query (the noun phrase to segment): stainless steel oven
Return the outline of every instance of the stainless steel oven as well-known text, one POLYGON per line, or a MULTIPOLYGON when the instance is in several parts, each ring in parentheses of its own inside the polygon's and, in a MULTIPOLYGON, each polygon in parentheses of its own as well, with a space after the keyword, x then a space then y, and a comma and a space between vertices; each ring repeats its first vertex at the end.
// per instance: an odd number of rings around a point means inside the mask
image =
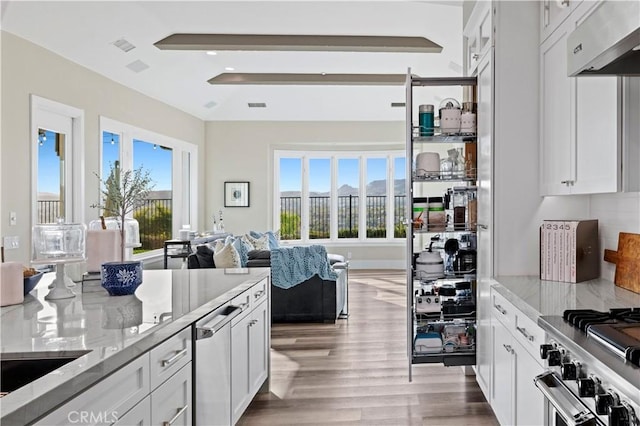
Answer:
MULTIPOLYGON (((547 370, 533 379, 535 384, 546 399, 545 426, 640 426, 640 369, 632 348, 622 349, 613 344, 622 342, 616 334, 624 322, 619 311, 613 309, 609 313, 581 310, 566 311, 562 316, 542 316, 537 322, 546 331, 547 341, 540 346, 540 357, 545 360, 547 370), (605 333, 599 332, 596 324, 605 324, 605 333), (616 333, 609 333, 612 328, 616 333)), ((630 314, 635 317, 639 310, 626 310, 624 314, 628 321, 630 314)))

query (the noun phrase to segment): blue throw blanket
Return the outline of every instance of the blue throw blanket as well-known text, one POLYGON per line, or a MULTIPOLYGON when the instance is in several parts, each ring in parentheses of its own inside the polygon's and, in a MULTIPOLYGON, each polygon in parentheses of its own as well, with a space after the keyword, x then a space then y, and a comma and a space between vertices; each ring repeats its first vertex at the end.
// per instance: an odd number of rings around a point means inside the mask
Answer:
POLYGON ((314 245, 307 247, 300 246, 275 248, 271 250, 271 268, 272 282, 274 285, 283 289, 287 289, 303 282, 317 274, 323 279, 335 281, 337 278, 337 274, 331 270, 325 247, 318 245, 314 245))

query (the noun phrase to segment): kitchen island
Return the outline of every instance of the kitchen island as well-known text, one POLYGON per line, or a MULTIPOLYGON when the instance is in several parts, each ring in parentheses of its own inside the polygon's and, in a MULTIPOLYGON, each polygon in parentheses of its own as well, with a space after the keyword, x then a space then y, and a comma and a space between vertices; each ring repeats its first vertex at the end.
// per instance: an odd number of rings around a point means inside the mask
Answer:
POLYGON ((77 297, 55 301, 43 300, 54 274, 47 274, 22 304, 4 307, 0 310, 1 332, 0 352, 3 359, 42 358, 72 356, 76 359, 46 375, 11 392, 0 400, 0 422, 4 425, 25 425, 33 422, 85 391, 142 355, 147 354, 162 343, 181 332, 206 315, 269 278, 269 268, 245 269, 155 270, 144 271, 143 282, 132 296, 109 296, 96 280, 79 284, 72 289, 77 297))

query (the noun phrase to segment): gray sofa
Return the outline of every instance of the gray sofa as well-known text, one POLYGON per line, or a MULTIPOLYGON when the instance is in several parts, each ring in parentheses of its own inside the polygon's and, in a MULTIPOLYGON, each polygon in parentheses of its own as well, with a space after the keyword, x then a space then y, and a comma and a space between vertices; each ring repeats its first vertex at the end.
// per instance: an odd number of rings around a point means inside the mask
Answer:
MULTIPOLYGON (((271 312, 272 322, 317 322, 334 323, 341 315, 346 316, 347 312, 347 294, 348 264, 341 255, 328 255, 333 270, 338 275, 336 281, 324 280, 317 275, 289 289, 283 289, 271 284, 271 312)), ((213 260, 213 253, 209 247, 203 245, 196 247, 195 252, 188 257, 188 265, 189 269, 215 267, 213 260)), ((247 267, 270 267, 270 250, 254 250, 249 252, 247 267)))

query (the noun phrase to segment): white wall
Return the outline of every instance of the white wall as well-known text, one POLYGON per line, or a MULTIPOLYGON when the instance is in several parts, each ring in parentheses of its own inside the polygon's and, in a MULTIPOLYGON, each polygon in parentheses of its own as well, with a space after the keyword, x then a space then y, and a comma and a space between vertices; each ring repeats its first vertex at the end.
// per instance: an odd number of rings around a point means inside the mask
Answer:
MULTIPOLYGON (((85 220, 90 221, 96 213, 89 205, 98 201, 99 183, 93 174, 99 167, 99 148, 100 144, 99 119, 100 115, 198 145, 200 150, 199 181, 204 180, 204 124, 202 120, 125 87, 14 35, 2 31, 1 49, 1 98, 3 107, 1 113, 1 154, 0 236, 15 235, 20 237, 20 249, 6 251, 6 258, 28 264, 30 257, 31 224, 30 173, 31 158, 29 141, 30 93, 84 110, 84 142, 85 220), (9 226, 9 211, 17 212, 17 226, 9 226)), ((204 206, 199 206, 198 216, 201 224, 204 216, 204 206)), ((204 188, 201 188, 197 198, 204 199, 204 188)))
MULTIPOLYGON (((343 150, 390 149, 405 150, 405 122, 207 122, 206 127, 206 209, 207 226, 212 225, 212 215, 222 208, 226 231, 236 234, 242 234, 252 230, 264 231, 272 228, 273 218, 273 151, 277 149, 298 149, 302 150, 327 149, 343 150), (250 181, 250 208, 223 208, 223 181, 250 181)), ((353 267, 404 268, 405 250, 404 242, 363 247, 353 244, 327 245, 330 252, 346 255, 351 251, 353 267)))

